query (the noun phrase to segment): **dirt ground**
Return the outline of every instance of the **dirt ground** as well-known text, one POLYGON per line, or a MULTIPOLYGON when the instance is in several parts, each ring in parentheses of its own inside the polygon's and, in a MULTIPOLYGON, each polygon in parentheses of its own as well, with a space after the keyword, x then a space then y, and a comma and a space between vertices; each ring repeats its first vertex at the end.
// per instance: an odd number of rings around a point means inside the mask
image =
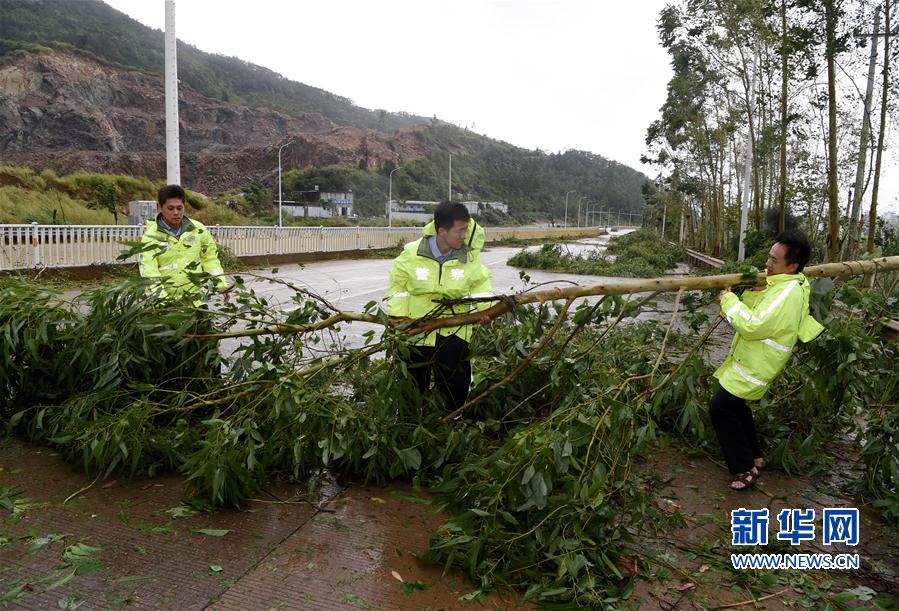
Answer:
MULTIPOLYGON (((376 489, 327 481, 315 499, 290 484, 267 490, 245 508, 213 512, 194 511, 179 476, 165 475, 150 479, 92 481, 45 448, 7 439, 0 442, 0 490, 16 490, 0 513, 0 599, 13 608, 319 609, 512 609, 526 607, 520 592, 502 592, 468 601, 464 597, 478 589, 461 574, 421 562, 430 534, 443 522, 430 495, 400 483, 376 489)), ((803 545, 801 551, 858 551, 863 561, 859 571, 739 573, 729 568, 730 509, 751 508, 812 507, 856 506, 852 499, 837 497, 830 484, 766 470, 756 489, 740 494, 728 491, 725 470, 711 459, 668 447, 642 466, 645 472, 660 474, 655 503, 679 526, 669 529, 650 524, 637 537, 633 559, 622 559, 623 568, 634 562, 635 590, 626 604, 634 608, 706 608, 746 602, 743 608, 778 608, 792 606, 814 608, 841 592, 845 608, 895 605, 899 591, 899 535, 881 522, 874 511, 862 508, 861 545, 851 550, 803 545)))

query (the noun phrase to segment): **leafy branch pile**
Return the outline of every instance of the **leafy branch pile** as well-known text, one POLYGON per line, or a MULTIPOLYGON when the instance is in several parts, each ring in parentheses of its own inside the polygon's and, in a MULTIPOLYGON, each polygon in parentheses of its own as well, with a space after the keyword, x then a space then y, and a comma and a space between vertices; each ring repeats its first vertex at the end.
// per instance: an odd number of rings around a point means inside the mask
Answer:
POLYGON ((674 267, 685 257, 682 248, 660 240, 657 234, 651 230, 642 229, 611 240, 605 252, 595 251, 586 256, 574 255, 566 251, 564 245, 556 244, 545 244, 537 251, 522 250, 509 260, 509 265, 524 268, 581 274, 624 277, 653 277, 662 275, 674 267))
MULTIPOLYGON (((436 561, 463 568, 485 591, 502 583, 523 589, 535 600, 597 606, 628 593, 631 583, 620 561, 634 546, 633 535, 653 508, 638 463, 664 433, 703 444, 711 438, 705 409, 710 373, 696 350, 696 335, 657 321, 623 323, 649 301, 610 296, 595 301, 518 307, 512 315, 475 333, 476 385, 460 420, 444 413, 436 396, 419 397, 401 362, 391 357, 409 350, 401 331, 388 327, 386 316, 372 302, 363 319, 385 325, 383 337, 368 331, 364 347, 347 347, 335 322, 347 319, 322 298, 294 286, 294 309, 282 315, 250 288, 239 288, 234 303, 212 312, 146 299, 143 281, 93 290, 69 303, 47 290, 17 280, 0 288, 1 420, 12 433, 52 446, 92 476, 153 474, 168 469, 184 474, 190 487, 215 505, 242 504, 275 476, 309 481, 324 468, 372 483, 405 477, 438 493, 450 518, 433 537, 431 554, 436 561), (216 336, 243 337, 224 363, 216 336)), ((786 468, 803 468, 826 453, 833 434, 846 434, 856 413, 869 416, 861 455, 867 470, 863 493, 884 501, 887 516, 895 505, 896 447, 877 435, 895 424, 895 382, 869 383, 895 360, 895 348, 875 340, 872 313, 897 306, 874 291, 845 287, 840 292, 851 313, 833 321, 827 343, 799 354, 800 369, 783 378, 761 420, 777 461, 786 468), (848 365, 836 371, 814 371, 836 349, 848 365), (835 415, 821 418, 820 405, 835 405, 835 415), (801 376, 814 376, 815 383, 800 385, 801 376)), ((684 316, 696 329, 715 326, 697 310, 684 316)), ((815 307, 830 308, 830 293, 821 285, 815 307)), ((690 293, 677 302, 695 310, 699 304, 690 293)))

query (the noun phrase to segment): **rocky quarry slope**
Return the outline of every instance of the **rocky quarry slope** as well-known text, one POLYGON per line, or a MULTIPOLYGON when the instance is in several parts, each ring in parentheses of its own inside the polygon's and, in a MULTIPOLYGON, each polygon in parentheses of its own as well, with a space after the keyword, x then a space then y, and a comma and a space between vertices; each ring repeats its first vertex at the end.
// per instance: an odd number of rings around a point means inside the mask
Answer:
MULTIPOLYGON (((164 82, 160 76, 107 65, 83 54, 55 52, 21 54, 0 66, 0 163, 25 166, 40 170, 49 167, 61 175, 81 169, 97 172, 122 173, 160 179, 165 177, 164 82)), ((205 97, 182 84, 179 88, 180 138, 183 182, 200 191, 211 193, 244 186, 254 178, 268 178, 277 172, 277 149, 291 136, 298 144, 282 151, 283 168, 300 168, 333 164, 346 165, 370 164, 416 158, 427 153, 421 128, 400 129, 390 136, 369 130, 337 125, 317 113, 286 114, 266 108, 252 108, 205 97)))

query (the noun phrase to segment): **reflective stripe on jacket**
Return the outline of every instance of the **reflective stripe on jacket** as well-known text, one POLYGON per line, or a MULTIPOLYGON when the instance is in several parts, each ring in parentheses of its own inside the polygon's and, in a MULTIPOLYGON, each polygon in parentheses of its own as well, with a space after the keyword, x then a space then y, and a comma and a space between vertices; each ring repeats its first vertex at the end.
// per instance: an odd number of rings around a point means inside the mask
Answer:
POLYGON ((741 299, 732 293, 726 294, 721 302, 721 312, 735 330, 735 335, 727 358, 714 375, 728 392, 743 399, 752 400, 761 398, 777 375, 782 371, 798 341, 807 342, 817 337, 824 328, 809 313, 810 284, 804 274, 776 274, 767 278, 767 288, 763 291, 745 291, 741 299))
POLYGON ((215 277, 214 281, 217 288, 222 289, 227 285, 217 253, 217 247, 209 231, 202 223, 183 217, 181 235, 176 237, 157 222, 158 218, 147 220, 146 229, 141 241, 144 249, 140 256, 140 272, 142 277, 160 279, 154 287, 163 297, 180 298, 186 294, 199 292, 200 287, 190 280, 190 274, 205 273, 215 277))
MULTIPOLYGON (((405 246, 403 252, 395 259, 390 271, 390 286, 386 294, 388 315, 416 319, 424 317, 440 307, 434 300, 492 296, 491 272, 480 263, 480 251, 484 242, 484 229, 471 220, 465 246, 451 253, 451 257, 441 264, 433 257, 427 238, 436 234, 433 223, 424 227, 422 238, 405 246)), ((414 339, 415 343, 427 346, 435 346, 437 334, 445 336, 454 334, 468 342, 471 336, 471 324, 461 327, 444 328, 414 339)), ((493 303, 486 302, 477 304, 464 304, 446 308, 440 317, 446 317, 489 308, 493 303)))

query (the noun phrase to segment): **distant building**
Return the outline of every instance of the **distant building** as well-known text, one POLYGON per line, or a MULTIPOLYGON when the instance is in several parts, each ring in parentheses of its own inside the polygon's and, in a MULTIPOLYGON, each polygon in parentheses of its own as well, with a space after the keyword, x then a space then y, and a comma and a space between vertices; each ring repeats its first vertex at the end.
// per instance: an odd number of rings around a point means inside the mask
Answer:
POLYGON ((394 211, 415 212, 428 212, 432 213, 434 208, 438 205, 438 201, 410 200, 406 200, 406 201, 394 204, 394 211))
POLYGON ((407 200, 403 202, 393 202, 393 211, 392 216, 396 219, 408 220, 427 223, 433 220, 433 211, 439 202, 435 201, 414 200, 407 200))
POLYGON ((353 217, 354 199, 353 192, 349 190, 344 192, 325 192, 316 190, 295 192, 294 196, 299 196, 300 201, 282 201, 282 208, 284 212, 292 216, 301 218, 306 217, 318 218, 331 217, 353 217))
POLYGON ((129 202, 128 213, 128 225, 145 225, 147 220, 156 218, 157 214, 157 202, 154 200, 138 200, 129 202))
POLYGON ((330 208, 332 212, 332 216, 338 216, 349 217, 353 216, 353 192, 350 190, 345 192, 320 192, 320 200, 323 208, 330 208))
POLYGON ((487 209, 492 209, 504 214, 508 214, 508 205, 501 202, 490 202, 468 201, 463 201, 462 204, 466 206, 470 214, 479 214, 487 209))

